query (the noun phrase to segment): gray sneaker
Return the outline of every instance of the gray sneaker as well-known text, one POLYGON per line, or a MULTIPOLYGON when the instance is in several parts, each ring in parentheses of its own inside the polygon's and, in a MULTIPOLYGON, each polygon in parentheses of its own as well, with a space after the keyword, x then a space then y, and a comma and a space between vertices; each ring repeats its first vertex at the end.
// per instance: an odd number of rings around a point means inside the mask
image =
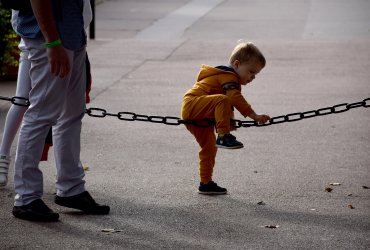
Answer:
POLYGON ((10 157, 1 155, 0 158, 0 187, 6 186, 8 181, 8 171, 10 163, 10 157))

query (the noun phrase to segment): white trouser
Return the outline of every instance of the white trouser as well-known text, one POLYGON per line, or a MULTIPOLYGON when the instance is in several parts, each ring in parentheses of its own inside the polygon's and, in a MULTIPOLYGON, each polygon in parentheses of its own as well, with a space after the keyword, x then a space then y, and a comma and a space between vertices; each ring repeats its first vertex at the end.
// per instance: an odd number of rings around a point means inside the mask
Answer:
POLYGON ((15 164, 15 173, 14 182, 16 195, 15 200, 15 206, 22 206, 42 197, 43 193, 43 176, 38 166, 49 127, 53 126, 53 141, 55 161, 57 170, 57 178, 56 183, 57 195, 63 197, 76 195, 85 191, 84 171, 80 163, 80 143, 81 123, 85 110, 85 61, 86 51, 84 47, 79 51, 66 50, 69 58, 71 70, 67 76, 62 79, 51 74, 46 49, 43 48, 44 39, 24 39, 31 63, 30 75, 31 79, 31 91, 29 92, 30 106, 25 113, 20 131, 15 164))
MULTIPOLYGON (((27 109, 27 107, 20 106, 16 105, 12 105, 9 110, 5 122, 3 136, 1 143, 0 150, 0 155, 10 156, 11 146, 22 121, 24 113, 27 109)), ((28 98, 31 85, 29 73, 31 64, 28 58, 28 52, 24 44, 23 40, 20 41, 19 47, 21 51, 20 55, 19 64, 16 92, 16 97, 21 97, 28 98)))

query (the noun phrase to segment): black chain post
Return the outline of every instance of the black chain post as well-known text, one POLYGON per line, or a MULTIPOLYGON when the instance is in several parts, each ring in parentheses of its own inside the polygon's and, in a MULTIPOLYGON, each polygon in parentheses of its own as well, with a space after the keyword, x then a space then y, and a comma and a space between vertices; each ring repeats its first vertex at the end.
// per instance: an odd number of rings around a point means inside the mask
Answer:
POLYGON ((91 39, 95 39, 95 0, 90 0, 90 2, 92 13, 92 20, 89 26, 89 38, 91 39))

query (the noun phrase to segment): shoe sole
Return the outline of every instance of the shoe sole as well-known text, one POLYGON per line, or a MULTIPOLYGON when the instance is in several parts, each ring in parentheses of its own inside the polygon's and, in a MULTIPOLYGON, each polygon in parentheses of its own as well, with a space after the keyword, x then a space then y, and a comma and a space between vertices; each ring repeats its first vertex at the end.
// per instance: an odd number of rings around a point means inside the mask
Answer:
POLYGON ((227 194, 227 191, 223 192, 208 192, 198 191, 199 194, 206 195, 223 195, 227 194))
POLYGON ((229 149, 239 149, 245 147, 242 145, 240 146, 228 147, 216 144, 217 149, 218 148, 229 149))
POLYGON ((14 214, 14 212, 12 213, 14 217, 20 219, 29 221, 40 222, 58 222, 59 220, 59 214, 57 215, 52 216, 48 217, 37 215, 32 215, 19 213, 15 212, 14 214))
POLYGON ((106 215, 110 213, 110 207, 102 208, 100 210, 86 209, 69 204, 64 203, 59 201, 55 201, 55 205, 56 204, 60 206, 61 206, 78 210, 84 212, 85 214, 98 215, 106 215))

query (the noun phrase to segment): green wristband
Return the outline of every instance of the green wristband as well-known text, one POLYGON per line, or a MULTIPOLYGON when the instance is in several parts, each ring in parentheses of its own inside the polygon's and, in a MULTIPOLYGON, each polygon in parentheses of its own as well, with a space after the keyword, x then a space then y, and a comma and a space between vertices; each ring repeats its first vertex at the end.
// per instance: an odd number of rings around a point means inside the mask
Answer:
POLYGON ((62 42, 59 38, 58 40, 57 40, 50 42, 44 44, 44 47, 47 48, 52 48, 57 46, 63 43, 62 42))

